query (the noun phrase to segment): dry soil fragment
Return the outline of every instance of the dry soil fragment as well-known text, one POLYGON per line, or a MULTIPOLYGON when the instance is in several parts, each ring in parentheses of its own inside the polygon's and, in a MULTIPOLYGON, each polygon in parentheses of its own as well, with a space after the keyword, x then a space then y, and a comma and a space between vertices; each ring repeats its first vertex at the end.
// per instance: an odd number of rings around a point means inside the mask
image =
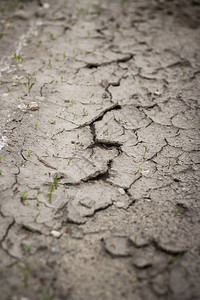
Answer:
POLYGON ((14 14, 14 17, 22 20, 28 20, 29 18, 30 17, 28 13, 22 10, 18 10, 20 11, 16 11, 14 14))
POLYGON ((139 247, 138 248, 147 246, 149 243, 149 241, 140 235, 134 234, 130 236, 129 239, 133 244, 135 247, 139 247))
POLYGON ((161 237, 163 238, 155 239, 154 241, 157 245, 159 248, 168 253, 175 254, 179 253, 183 253, 186 252, 187 248, 185 244, 184 243, 177 240, 175 241, 170 239, 166 237, 161 237))
POLYGON ((86 219, 85 217, 93 216, 97 210, 106 208, 113 203, 113 199, 117 197, 117 192, 115 188, 110 186, 111 185, 106 184, 102 181, 95 181, 91 183, 86 183, 77 187, 76 189, 71 189, 70 193, 74 196, 69 200, 68 207, 68 220, 74 223, 80 224, 85 223, 86 219))
POLYGON ((167 275, 165 274, 158 274, 158 275, 153 281, 153 289, 156 293, 160 295, 165 295, 163 294, 167 293, 168 288, 167 281, 168 281, 167 279, 167 275))
POLYGON ((130 256, 130 250, 129 248, 128 241, 127 237, 122 237, 118 236, 120 237, 113 237, 105 238, 104 241, 105 248, 107 252, 114 256, 130 256))
POLYGON ((187 277, 186 270, 181 267, 176 267, 175 269, 171 270, 169 282, 169 285, 173 293, 177 296, 180 296, 176 298, 179 299, 185 299, 183 300, 191 299, 193 298, 191 294, 191 291, 187 277))
POLYGON ((134 266, 136 266, 138 268, 146 268, 151 266, 152 264, 152 258, 147 256, 136 256, 138 257, 134 257, 134 261, 133 262, 134 266))

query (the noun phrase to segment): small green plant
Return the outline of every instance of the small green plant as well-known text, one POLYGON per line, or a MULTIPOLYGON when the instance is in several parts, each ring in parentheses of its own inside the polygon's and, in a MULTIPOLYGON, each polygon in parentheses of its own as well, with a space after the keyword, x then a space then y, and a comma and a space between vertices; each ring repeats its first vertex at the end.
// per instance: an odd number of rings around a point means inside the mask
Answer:
POLYGON ((69 165, 73 158, 74 157, 69 157, 71 158, 66 158, 66 159, 68 163, 68 165, 69 165))
POLYGON ((67 59, 65 58, 67 57, 65 51, 63 54, 63 59, 67 59))
POLYGON ((1 168, 0 171, 0 176, 3 176, 3 172, 1 168))
POLYGON ((42 40, 39 40, 37 44, 38 44, 38 46, 42 45, 42 40))
POLYGON ((104 135, 108 135, 109 133, 107 128, 103 133, 104 135))
POLYGON ((52 68, 52 63, 50 58, 48 64, 49 68, 52 68))
POLYGON ((54 186, 53 182, 50 186, 49 193, 47 195, 49 199, 49 201, 50 203, 53 197, 54 186))
POLYGON ((39 128, 38 127, 37 123, 35 123, 35 129, 39 128))
POLYGON ((143 158, 146 159, 146 155, 149 151, 148 147, 146 145, 145 147, 144 154, 143 158))
POLYGON ((23 277, 22 286, 25 287, 28 285, 28 280, 30 276, 30 270, 28 269, 22 269, 22 273, 23 277))
POLYGON ((55 189, 58 187, 58 182, 59 184, 58 178, 56 173, 56 177, 55 175, 53 182, 55 189))
POLYGON ((140 79, 139 82, 141 84, 144 82, 140 79))
POLYGON ((118 118, 117 122, 120 124, 122 121, 122 119, 120 118, 118 118))
POLYGON ((61 83, 66 83, 67 81, 68 80, 64 80, 63 76, 61 76, 61 83))
POLYGON ((12 91, 9 87, 7 91, 8 93, 12 91))
POLYGON ((32 233, 36 232, 36 230, 30 226, 26 224, 24 226, 23 224, 23 229, 30 232, 34 232, 32 233))
POLYGON ((73 117, 73 119, 77 119, 77 114, 76 113, 72 113, 73 117))
POLYGON ((47 195, 49 199, 50 204, 51 203, 53 196, 54 190, 57 189, 59 181, 58 180, 57 173, 53 180, 53 184, 52 182, 49 189, 49 193, 47 195))
POLYGON ((183 253, 178 253, 177 255, 173 256, 172 257, 172 261, 174 262, 180 259, 183 255, 183 253))
POLYGON ((182 213, 183 212, 183 208, 179 207, 181 208, 178 208, 177 211, 176 209, 174 213, 177 215, 182 213))
POLYGON ((4 34, 0 33, 0 39, 3 38, 4 34))
POLYGON ((53 34, 50 34, 50 38, 53 42, 54 41, 57 39, 53 34))
POLYGON ((51 119, 50 124, 55 125, 56 124, 56 120, 52 120, 51 119))
POLYGON ((31 252, 32 248, 30 244, 26 245, 23 245, 23 250, 26 252, 31 252))
POLYGON ((182 73, 183 78, 186 74, 186 72, 184 70, 182 73))
POLYGON ((169 160, 168 166, 169 168, 175 163, 173 161, 169 160))
POLYGON ((9 5, 9 8, 13 9, 17 7, 18 7, 19 3, 15 2, 11 2, 9 5))
POLYGON ((28 150, 27 153, 28 153, 28 157, 30 157, 33 152, 31 151, 33 150, 28 150))
POLYGON ((84 108, 83 111, 83 116, 87 116, 88 114, 87 110, 84 108))
POLYGON ((34 82, 31 82, 30 75, 26 74, 28 75, 26 76, 28 81, 27 83, 28 89, 28 90, 29 95, 32 88, 35 84, 34 82))
POLYGON ((28 199, 28 192, 26 189, 25 191, 21 193, 21 200, 22 202, 28 199))
POLYGON ((14 62, 14 60, 18 60, 18 62, 22 63, 24 60, 21 56, 16 54, 15 52, 14 54, 11 58, 14 62))

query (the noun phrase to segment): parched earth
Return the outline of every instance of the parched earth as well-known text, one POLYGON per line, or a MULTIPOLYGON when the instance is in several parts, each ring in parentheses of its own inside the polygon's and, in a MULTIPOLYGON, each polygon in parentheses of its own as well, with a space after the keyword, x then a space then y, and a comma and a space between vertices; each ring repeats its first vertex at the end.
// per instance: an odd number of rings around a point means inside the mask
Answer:
POLYGON ((0 5, 0 184, 0 300, 51 300, 55 299, 84 300, 122 300, 197 300, 200 296, 200 259, 199 146, 200 54, 200 2, 196 0, 191 1, 137 0, 110 0, 10 1, 1 0, 0 5))

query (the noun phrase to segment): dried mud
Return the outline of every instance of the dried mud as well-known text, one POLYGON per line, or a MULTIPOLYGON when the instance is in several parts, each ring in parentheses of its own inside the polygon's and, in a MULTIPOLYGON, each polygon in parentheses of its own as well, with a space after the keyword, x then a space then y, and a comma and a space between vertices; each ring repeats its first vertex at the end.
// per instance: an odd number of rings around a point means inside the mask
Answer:
POLYGON ((88 300, 92 299, 163 300, 198 300, 200 293, 200 271, 199 136, 200 55, 200 1, 128 0, 120 1, 96 0, 72 1, 1 1, 0 5, 0 216, 0 273, 1 299, 38 299, 51 299, 88 300))

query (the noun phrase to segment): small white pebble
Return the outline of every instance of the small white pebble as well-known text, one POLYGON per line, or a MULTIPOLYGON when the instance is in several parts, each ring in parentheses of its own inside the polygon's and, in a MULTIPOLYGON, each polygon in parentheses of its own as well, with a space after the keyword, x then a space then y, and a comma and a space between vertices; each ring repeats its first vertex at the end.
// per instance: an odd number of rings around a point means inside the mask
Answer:
POLYGON ((118 188, 119 193, 123 195, 125 194, 125 192, 123 188, 118 188))
POLYGON ((58 238, 62 235, 61 234, 59 231, 53 230, 51 231, 51 235, 57 238, 58 238))
POLYGON ((49 3, 44 3, 43 6, 44 9, 48 9, 50 7, 49 3))

